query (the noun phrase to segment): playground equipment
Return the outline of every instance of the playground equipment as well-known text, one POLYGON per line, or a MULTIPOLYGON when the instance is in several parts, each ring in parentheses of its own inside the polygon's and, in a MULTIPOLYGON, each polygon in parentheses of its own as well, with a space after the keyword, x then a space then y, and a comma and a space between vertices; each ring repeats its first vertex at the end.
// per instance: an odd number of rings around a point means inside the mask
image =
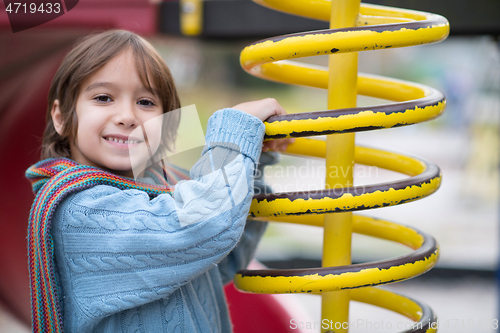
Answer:
POLYGON ((354 145, 354 132, 410 125, 435 118, 444 111, 446 103, 444 96, 433 88, 410 82, 357 73, 357 51, 402 47, 437 42, 446 38, 449 32, 449 22, 442 16, 422 12, 364 4, 357 0, 292 0, 287 2, 278 0, 253 0, 258 3, 280 11, 330 22, 330 30, 320 30, 268 38, 249 45, 240 53, 241 65, 247 72, 261 78, 280 82, 328 89, 328 111, 310 112, 271 117, 266 122, 266 139, 297 137, 295 143, 289 146, 287 153, 326 158, 326 188, 318 192, 293 192, 262 194, 254 197, 250 211, 251 216, 267 220, 323 226, 324 231, 322 268, 285 270, 241 270, 235 277, 236 288, 255 293, 322 293, 322 318, 334 323, 322 332, 348 332, 349 302, 353 300, 371 304, 397 312, 417 322, 408 332, 433 332, 437 330, 436 317, 430 308, 416 301, 372 286, 408 279, 424 273, 436 264, 439 253, 438 245, 432 237, 418 230, 390 222, 353 214, 353 211, 396 205, 420 199, 433 193, 440 187, 441 175, 438 166, 420 158, 354 145), (352 231, 397 242, 411 247, 415 252, 394 259, 351 265, 351 239, 352 231), (353 186, 353 163, 375 166, 405 174, 411 177, 400 181, 364 186, 353 186), (290 59, 329 54, 329 67, 325 68, 289 61, 290 59), (367 107, 356 107, 356 94, 391 100, 396 103, 367 107), (342 170, 337 178, 331 178, 329 171, 333 168, 342 170), (326 141, 303 137, 328 134, 326 141))
MULTIPOLYGON (((373 285, 414 276, 431 269, 437 258, 437 246, 432 238, 414 229, 362 216, 353 216, 352 231, 401 242, 416 250, 411 255, 393 260, 350 266, 350 211, 403 203, 431 194, 440 184, 439 170, 435 165, 417 158, 361 147, 353 147, 353 134, 336 134, 329 137, 327 142, 300 138, 288 149, 288 153, 327 157, 327 166, 352 166, 353 162, 377 166, 408 174, 412 178, 390 184, 339 188, 312 195, 306 193, 286 194, 255 198, 251 213, 256 216, 272 216, 265 219, 325 226, 325 249, 324 268, 317 270, 259 272, 265 277, 258 277, 259 271, 241 272, 235 280, 241 289, 257 292, 324 292, 324 317, 341 322, 347 317, 348 300, 363 301, 395 310, 425 324, 432 323, 433 314, 426 306, 376 288, 344 289, 364 285, 373 285), (343 234, 338 241, 331 235, 336 227, 341 227, 343 234), (329 301, 333 298, 341 298, 343 303, 329 301), (334 153, 330 145, 337 145, 334 153), (314 215, 305 215, 308 209, 314 215), (337 219, 346 219, 342 225, 337 219), (339 315, 338 320, 330 311, 339 315), (339 213, 322 215, 335 211, 339 213), (339 289, 343 292, 330 292, 339 289)), ((242 55, 244 67, 258 76, 278 81, 331 89, 329 108, 342 110, 299 114, 271 118, 266 124, 268 139, 289 136, 295 137, 401 126, 431 119, 444 111, 444 97, 433 89, 412 83, 364 75, 356 77, 355 54, 345 53, 434 42, 445 38, 448 28, 445 18, 430 14, 361 4, 359 17, 356 12, 360 3, 335 1, 331 10, 330 1, 317 2, 265 2, 270 6, 280 6, 287 11, 329 21, 331 11, 336 17, 331 28, 359 27, 333 31, 316 32, 277 38, 249 46, 242 55), (317 54, 334 54, 331 65, 331 79, 326 69, 275 61, 317 54), (395 100, 397 104, 368 108, 353 108, 356 90, 360 94, 395 100)), ((47 91, 52 77, 61 59, 76 39, 90 33, 93 29, 124 28, 145 35, 157 33, 155 25, 156 7, 148 0, 120 2, 103 0, 82 2, 67 14, 39 27, 13 35, 6 13, 0 13, 0 34, 10 49, 0 60, 0 85, 4 94, 0 101, 2 136, 1 154, 7 162, 0 165, 3 174, 8 174, 3 185, 10 191, 3 191, 0 207, 3 222, 0 243, 0 302, 19 318, 28 324, 30 315, 26 245, 27 218, 33 197, 23 171, 38 159, 38 139, 43 131, 47 91)), ((204 9, 216 5, 218 1, 203 2, 204 9)), ((175 1, 162 2, 162 8, 166 8, 175 1)), ((247 315, 249 298, 243 301, 247 315)), ((228 21, 214 19, 223 23, 228 31, 228 21)), ((482 14, 496 12, 483 9, 482 14)), ((330 187, 341 182, 332 180, 330 187)), ((344 182, 352 181, 352 174, 344 182)), ((432 325, 424 325, 423 332, 432 325)))

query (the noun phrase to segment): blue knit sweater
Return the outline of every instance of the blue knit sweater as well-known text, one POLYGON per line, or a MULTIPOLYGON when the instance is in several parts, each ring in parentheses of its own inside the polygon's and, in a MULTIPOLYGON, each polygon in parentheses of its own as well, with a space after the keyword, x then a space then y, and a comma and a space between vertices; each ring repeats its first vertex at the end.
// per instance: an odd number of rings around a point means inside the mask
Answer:
POLYGON ((71 195, 60 204, 55 213, 51 230, 55 249, 57 281, 62 301, 65 332, 185 332, 232 332, 231 326, 222 286, 230 281, 237 270, 244 268, 252 257, 256 246, 265 228, 266 224, 246 219, 254 191, 254 173, 260 156, 265 126, 258 118, 234 109, 223 109, 214 113, 208 122, 205 147, 201 158, 190 170, 191 180, 176 183, 174 195, 164 194, 150 200, 146 193, 138 190, 120 190, 110 186, 100 185, 71 195))

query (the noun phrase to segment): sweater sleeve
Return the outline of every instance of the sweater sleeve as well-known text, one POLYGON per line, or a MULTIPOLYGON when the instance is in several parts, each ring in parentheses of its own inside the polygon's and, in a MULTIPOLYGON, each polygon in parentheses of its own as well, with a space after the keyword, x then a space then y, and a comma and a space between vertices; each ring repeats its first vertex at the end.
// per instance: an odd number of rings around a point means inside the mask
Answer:
POLYGON ((52 228, 58 272, 66 305, 79 310, 85 318, 96 319, 166 297, 181 286, 216 265, 235 247, 243 231, 253 195, 253 175, 260 155, 265 126, 258 118, 233 109, 225 109, 215 112, 209 120, 206 137, 207 146, 203 149, 202 156, 191 170, 191 180, 178 182, 172 195, 164 194, 150 200, 146 193, 138 190, 122 190, 109 186, 101 185, 75 194, 65 199, 56 210, 52 228))
MULTIPOLYGON (((224 258, 218 266, 222 278, 223 284, 229 283, 237 271, 245 269, 253 258, 258 244, 264 233, 267 227, 268 222, 261 222, 248 217, 245 230, 236 247, 232 250, 230 254, 224 258)), ((264 176, 264 170, 265 166, 278 163, 280 159, 280 154, 272 151, 262 152, 259 161, 256 174, 254 178, 254 194, 267 193, 272 193, 273 191, 269 185, 265 183, 264 176)))

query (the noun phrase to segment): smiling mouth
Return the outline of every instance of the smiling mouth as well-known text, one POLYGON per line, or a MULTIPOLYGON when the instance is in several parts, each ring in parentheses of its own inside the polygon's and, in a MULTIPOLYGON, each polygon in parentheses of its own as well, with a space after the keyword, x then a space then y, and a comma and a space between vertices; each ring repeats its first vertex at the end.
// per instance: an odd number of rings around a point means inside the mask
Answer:
POLYGON ((136 144, 141 142, 143 141, 137 140, 126 140, 118 138, 112 137, 105 137, 103 138, 107 141, 119 143, 124 144, 136 144))

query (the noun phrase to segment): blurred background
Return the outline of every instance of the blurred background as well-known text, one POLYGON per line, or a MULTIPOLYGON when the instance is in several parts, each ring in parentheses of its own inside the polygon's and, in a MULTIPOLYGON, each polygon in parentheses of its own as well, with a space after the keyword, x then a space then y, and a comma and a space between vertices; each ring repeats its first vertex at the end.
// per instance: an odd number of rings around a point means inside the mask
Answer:
MULTIPOLYGON (((440 43, 407 48, 361 52, 359 56, 359 71, 422 83, 442 91, 447 98, 447 109, 443 116, 433 121, 405 127, 357 133, 356 144, 411 154, 430 160, 440 166, 443 176, 441 188, 430 197, 410 203, 360 213, 416 227, 434 236, 440 245, 441 257, 435 269, 420 277, 383 287, 415 298, 431 306, 439 316, 439 332, 496 332, 495 320, 499 319, 497 270, 499 241, 500 47, 498 40, 499 27, 485 18, 483 22, 451 15, 452 36, 440 43)), ((0 313, 0 332, 27 332, 26 323, 26 280, 17 278, 26 272, 24 256, 26 222, 13 224, 17 221, 26 221, 31 199, 29 185, 20 174, 37 159, 49 83, 62 58, 76 39, 93 31, 114 27, 129 29, 145 35, 159 52, 173 73, 184 106, 195 104, 204 130, 210 115, 218 109, 261 98, 273 97, 290 113, 326 110, 327 95, 325 90, 274 83, 255 78, 244 72, 239 65, 239 54, 246 45, 262 37, 280 34, 285 24, 267 30, 258 25, 255 31, 242 31, 240 35, 211 32, 207 25, 205 35, 186 37, 179 32, 179 2, 126 1, 117 9, 100 9, 108 12, 129 10, 127 20, 107 22, 81 20, 81 24, 69 25, 70 14, 97 11, 95 1, 79 2, 67 15, 41 26, 13 33, 5 16, 0 17, 0 123, 2 172, 17 175, 1 184, 2 214, 0 252, 0 303, 3 309, 0 313), (25 131, 15 130, 23 122, 25 131)), ((258 249, 257 259, 270 267, 283 268, 316 267, 321 265, 323 229, 286 223, 271 223, 258 249)), ((324 160, 282 155, 279 164, 266 167, 265 180, 275 191, 314 190, 325 188, 324 160)), ((355 234, 353 238, 353 262, 357 263, 389 258, 409 253, 409 249, 396 244, 355 234)), ((353 303, 351 307, 351 319, 365 322, 350 332, 397 332, 368 325, 368 321, 406 321, 404 317, 366 305, 353 303)), ((375 184, 407 177, 375 167, 355 166, 355 185, 375 184)), ((296 295, 296 302, 307 320, 320 321, 320 298, 310 295, 296 295)), ((424 10, 447 16, 454 2, 444 0, 435 11, 430 2, 424 10)), ((359 96, 357 105, 378 105, 387 101, 359 96)), ((327 66, 327 56, 299 60, 327 66)), ((414 8, 415 0, 389 4, 404 8, 414 8)), ((307 22, 291 26, 286 32, 307 30, 307 22)), ((245 1, 225 1, 228 6, 245 1)), ((488 15, 500 14, 499 10, 488 15)), ((228 23, 228 31, 234 32, 228 23)))

